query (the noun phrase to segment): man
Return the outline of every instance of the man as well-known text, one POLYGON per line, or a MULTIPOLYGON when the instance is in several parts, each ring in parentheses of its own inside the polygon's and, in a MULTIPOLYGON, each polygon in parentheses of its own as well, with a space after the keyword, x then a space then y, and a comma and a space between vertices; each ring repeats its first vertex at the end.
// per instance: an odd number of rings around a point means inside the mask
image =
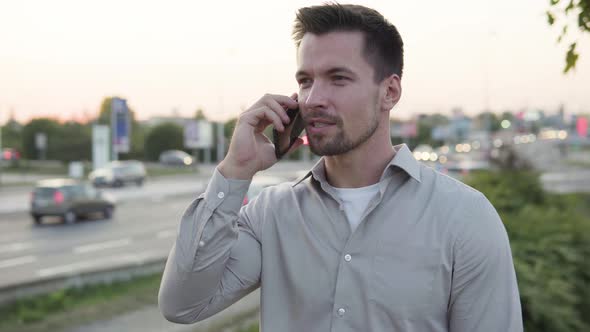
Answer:
MULTIPOLYGON (((169 256, 159 295, 160 308, 166 318, 178 323, 190 323, 204 319, 220 311, 257 288, 261 288, 261 328, 265 331, 442 331, 463 332, 522 331, 521 311, 515 274, 507 234, 496 211, 482 194, 417 162, 405 145, 390 146, 389 114, 400 98, 403 61, 403 43, 396 29, 377 12, 361 6, 329 4, 299 9, 294 28, 298 68, 296 78, 300 87, 298 96, 266 95, 239 116, 227 156, 218 166, 205 192, 190 205, 182 218, 177 240, 169 256), (277 162, 272 144, 262 133, 271 124, 281 132, 289 121, 285 109, 298 107, 302 115, 312 151, 323 156, 309 174, 296 183, 269 188, 241 209, 241 204, 253 175, 277 162)), ((299 140, 290 151, 301 145, 299 140)))

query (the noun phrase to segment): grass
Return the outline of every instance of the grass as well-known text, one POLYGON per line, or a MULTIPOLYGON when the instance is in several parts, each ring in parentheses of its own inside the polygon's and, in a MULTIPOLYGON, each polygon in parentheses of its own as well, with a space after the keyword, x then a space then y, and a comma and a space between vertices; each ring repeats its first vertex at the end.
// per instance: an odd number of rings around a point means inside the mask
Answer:
MULTIPOLYGON (((151 305, 157 304, 157 294, 161 278, 161 272, 154 275, 138 277, 128 281, 122 281, 109 284, 100 284, 62 290, 43 295, 22 299, 8 305, 0 306, 0 331, 25 332, 64 331, 78 326, 112 318, 151 305)), ((198 328, 194 331, 207 332, 232 331, 241 332, 258 332, 258 308, 239 313, 204 330, 198 328)))
POLYGON ((161 273, 154 275, 140 277, 127 281, 122 281, 109 284, 100 284, 62 290, 43 295, 22 299, 10 304, 0 307, 0 331, 28 332, 47 331, 59 331, 70 327, 105 319, 149 305, 157 303, 157 294, 161 277, 161 273))
POLYGON ((259 324, 257 323, 253 324, 252 324, 245 328, 241 328, 236 332, 258 332, 259 330, 259 324))
POLYGON ((590 163, 589 161, 575 160, 567 160, 566 163, 570 166, 572 166, 584 168, 590 168, 590 163))
POLYGON ((64 176, 68 174, 68 167, 61 165, 59 166, 44 167, 24 166, 6 166, 2 167, 2 172, 10 173, 27 174, 31 173, 32 174, 38 174, 57 175, 64 176))

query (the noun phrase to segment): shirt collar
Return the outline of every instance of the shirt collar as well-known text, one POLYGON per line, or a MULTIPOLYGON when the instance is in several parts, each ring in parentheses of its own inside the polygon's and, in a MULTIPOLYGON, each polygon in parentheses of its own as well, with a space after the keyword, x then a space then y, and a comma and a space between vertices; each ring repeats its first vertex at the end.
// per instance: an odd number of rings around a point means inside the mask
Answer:
MULTIPOLYGON (((395 154, 391 161, 386 167, 380 179, 383 180, 391 169, 392 171, 398 168, 404 171, 418 182, 421 182, 420 164, 414 157, 408 147, 404 143, 393 147, 395 154)), ((296 180, 292 187, 294 187, 311 176, 320 183, 326 182, 325 175, 325 163, 324 158, 321 158, 312 168, 308 173, 296 180)))

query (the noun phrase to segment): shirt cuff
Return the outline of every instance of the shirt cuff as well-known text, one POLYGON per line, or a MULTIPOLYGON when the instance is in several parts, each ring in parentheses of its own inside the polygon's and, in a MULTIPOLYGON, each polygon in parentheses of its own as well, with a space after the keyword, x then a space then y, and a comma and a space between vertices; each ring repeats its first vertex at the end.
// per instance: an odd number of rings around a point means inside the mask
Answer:
POLYGON ((242 205, 246 194, 252 180, 227 179, 216 168, 204 194, 206 207, 213 211, 217 209, 229 212, 234 211, 238 211, 242 205))

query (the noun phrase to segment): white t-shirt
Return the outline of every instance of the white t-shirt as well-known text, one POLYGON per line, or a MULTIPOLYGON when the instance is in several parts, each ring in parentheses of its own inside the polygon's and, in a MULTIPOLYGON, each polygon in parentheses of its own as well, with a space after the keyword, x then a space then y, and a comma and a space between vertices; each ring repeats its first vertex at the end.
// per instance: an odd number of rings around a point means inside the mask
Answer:
POLYGON ((340 188, 332 187, 338 197, 342 202, 343 208, 353 233, 359 224, 360 224, 361 218, 369 203, 379 191, 379 183, 376 184, 359 188, 340 188))

